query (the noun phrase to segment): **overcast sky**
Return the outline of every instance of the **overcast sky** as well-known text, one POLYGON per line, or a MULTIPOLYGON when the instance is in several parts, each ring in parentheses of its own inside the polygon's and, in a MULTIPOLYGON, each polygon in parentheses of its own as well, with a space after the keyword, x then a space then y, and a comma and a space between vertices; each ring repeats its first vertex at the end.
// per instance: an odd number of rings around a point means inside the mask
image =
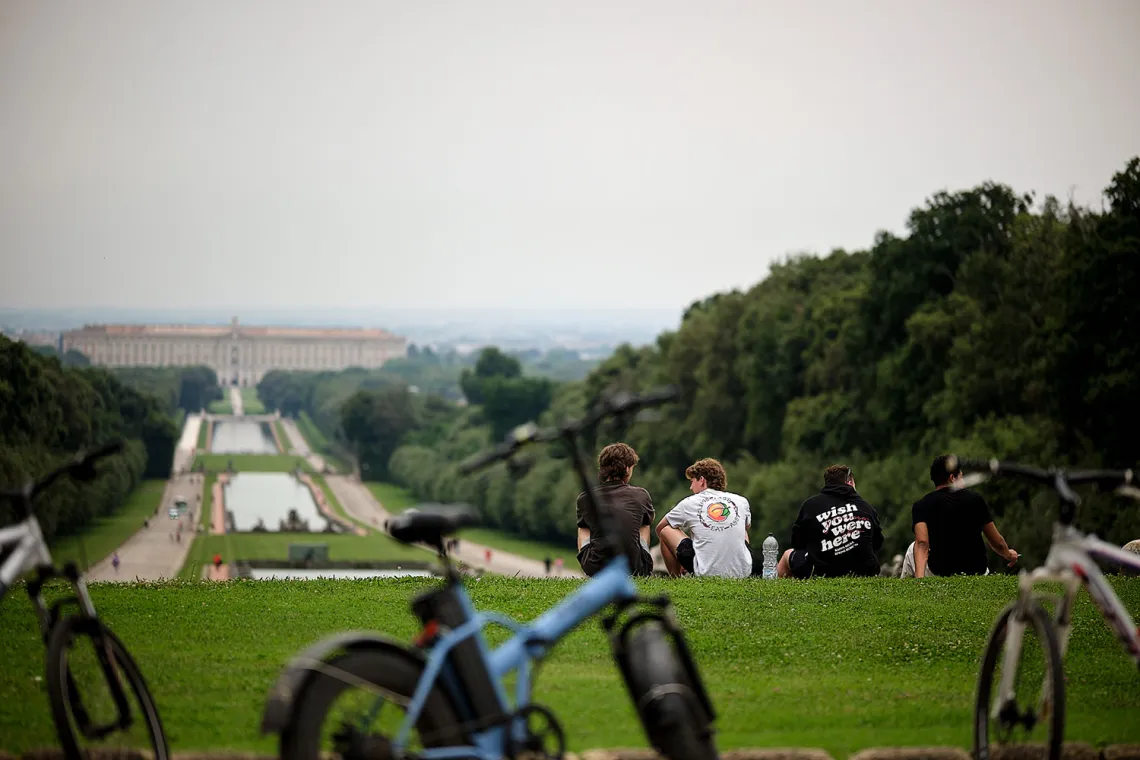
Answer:
POLYGON ((1016 187, 1099 204, 1101 190, 1140 146, 1140 1, 952 0, 733 2, 503 1, 311 2, 58 2, 2 0, 0 15, 0 306, 241 307, 621 307, 677 309, 719 290, 749 286, 765 276, 769 262, 792 252, 866 247, 878 229, 902 230, 906 214, 934 191, 969 187, 991 178, 1016 187))

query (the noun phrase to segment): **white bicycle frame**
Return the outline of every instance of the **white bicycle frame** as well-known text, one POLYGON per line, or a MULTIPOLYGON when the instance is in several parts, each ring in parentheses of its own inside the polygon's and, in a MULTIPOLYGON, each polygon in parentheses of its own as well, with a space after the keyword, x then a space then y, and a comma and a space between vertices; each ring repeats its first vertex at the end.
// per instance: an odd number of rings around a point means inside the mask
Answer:
MULTIPOLYGON (((1032 571, 1022 571, 1019 575, 1019 602, 1026 603, 1038 595, 1057 600, 1054 618, 1062 662, 1066 653, 1071 629, 1071 614, 1076 592, 1083 583, 1108 625, 1130 654, 1136 665, 1140 668, 1140 635, 1127 610, 1116 595, 1093 558, 1099 558, 1140 571, 1140 556, 1103 541, 1091 534, 1085 535, 1071 526, 1058 523, 1054 526, 1053 541, 1044 565, 1032 571), (1036 594, 1033 587, 1041 583, 1060 583, 1066 588, 1061 596, 1036 594)), ((1009 617, 1004 652, 1005 662, 1018 662, 1026 621, 1015 614, 1009 617)), ((997 697, 992 706, 992 717, 996 719, 1002 705, 1014 700, 1016 669, 1003 667, 997 697)), ((1048 706, 1050 690, 1047 682, 1042 692, 1040 708, 1048 706)))
MULTIPOLYGON (((11 547, 15 547, 0 566, 0 600, 4 597, 13 583, 29 572, 45 566, 51 567, 53 562, 49 548, 44 540, 42 530, 35 516, 31 515, 21 522, 5 528, 0 528, 0 554, 11 547)), ((87 592, 86 583, 82 575, 78 574, 75 581, 76 595, 80 606, 86 616, 95 617, 95 611, 87 592)), ((33 600, 39 616, 42 630, 46 633, 51 623, 47 606, 43 599, 42 591, 37 591, 33 600)))

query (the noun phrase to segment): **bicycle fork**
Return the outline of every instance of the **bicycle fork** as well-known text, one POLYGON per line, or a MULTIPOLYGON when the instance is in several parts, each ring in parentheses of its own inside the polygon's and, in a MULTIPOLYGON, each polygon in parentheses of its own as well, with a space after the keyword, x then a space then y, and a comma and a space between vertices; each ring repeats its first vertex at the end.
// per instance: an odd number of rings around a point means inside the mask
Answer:
POLYGON ((38 568, 37 577, 28 584, 28 591, 40 621, 43 640, 46 647, 56 626, 63 624, 62 609, 67 603, 74 603, 79 607, 81 623, 77 623, 90 638, 96 657, 118 713, 117 719, 103 725, 93 725, 78 688, 69 661, 64 675, 66 682, 68 699, 79 730, 86 739, 100 740, 116 731, 127 731, 133 723, 133 717, 123 684, 115 667, 115 657, 108 638, 104 633, 87 590, 86 584, 74 563, 67 563, 61 571, 49 566, 38 568), (76 596, 59 599, 49 606, 43 598, 42 586, 53 577, 63 577, 71 583, 76 596))
MULTIPOLYGON (((1027 623, 1024 612, 1030 603, 1037 603, 1040 598, 1054 601, 1055 611, 1052 620, 1056 630, 1061 662, 1064 662, 1072 627, 1071 615, 1075 595, 1083 581, 1074 574, 1065 572, 1059 575, 1044 568, 1039 568, 1029 573, 1022 571, 1019 578, 1018 609, 1009 617, 1003 654, 1003 666, 998 688, 998 698, 991 707, 991 719, 999 720, 1003 711, 1016 702, 1015 692, 1018 679, 1021 649, 1027 623), (1060 582, 1066 587, 1061 595, 1036 594, 1033 587, 1040 581, 1060 582)), ((1050 676, 1047 670, 1042 683, 1041 692, 1037 701, 1037 719, 1050 715, 1052 707, 1051 700, 1050 676)), ((1064 677, 1059 673, 1055 677, 1064 677)))

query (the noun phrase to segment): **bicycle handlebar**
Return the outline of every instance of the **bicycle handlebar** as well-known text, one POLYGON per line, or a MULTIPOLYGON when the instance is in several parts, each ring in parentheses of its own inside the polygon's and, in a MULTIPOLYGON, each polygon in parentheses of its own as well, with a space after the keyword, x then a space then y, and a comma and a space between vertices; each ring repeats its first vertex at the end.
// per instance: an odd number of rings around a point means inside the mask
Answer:
POLYGON ((90 453, 81 452, 75 455, 71 461, 47 474, 37 481, 27 483, 22 489, 14 490, 0 490, 0 498, 19 499, 24 500, 28 505, 37 496, 44 491, 61 476, 65 474, 71 475, 83 480, 87 480, 94 476, 94 464, 99 460, 122 451, 124 447, 123 441, 117 441, 101 447, 90 453))
POLYGON ((994 459, 989 460, 961 459, 959 465, 963 471, 988 472, 995 476, 1002 475, 1011 475, 1047 485, 1054 485, 1058 475, 1072 485, 1088 483, 1110 486, 1126 486, 1131 485, 1135 476, 1133 470, 1082 470, 1066 471, 1058 469, 1047 470, 1011 462, 1005 462, 994 459))
POLYGON ((595 424, 608 417, 617 417, 635 413, 641 410, 662 405, 679 397, 679 389, 675 386, 667 386, 640 394, 620 393, 604 398, 601 403, 580 419, 568 421, 554 428, 540 428, 532 422, 518 427, 508 437, 506 441, 469 459, 460 466, 461 473, 468 475, 498 462, 508 460, 522 447, 529 444, 551 442, 576 433, 595 424))
MULTIPOLYGON (((974 485, 992 476, 1010 475, 1053 488, 1062 499, 1063 504, 1074 505, 1079 504, 1079 498, 1069 486, 1093 483, 1112 488, 1119 494, 1140 500, 1140 491, 1133 486, 1135 475, 1134 470, 1081 470, 1067 471, 1057 468, 1046 470, 1013 462, 1003 462, 998 460, 958 459, 958 466, 964 471, 985 474, 980 480, 965 479, 961 487, 974 485)), ((1072 517, 1069 506, 1062 511, 1063 521, 1070 521, 1072 517)), ((955 467, 948 467, 952 472, 955 467)))

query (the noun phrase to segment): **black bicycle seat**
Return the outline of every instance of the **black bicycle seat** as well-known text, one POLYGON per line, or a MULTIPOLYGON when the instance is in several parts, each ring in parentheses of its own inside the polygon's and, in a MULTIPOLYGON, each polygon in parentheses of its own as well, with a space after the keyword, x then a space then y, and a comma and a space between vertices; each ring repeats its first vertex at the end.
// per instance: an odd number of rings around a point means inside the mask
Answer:
POLYGON ((426 543, 434 546, 439 545, 444 537, 451 535, 463 528, 478 525, 480 521, 478 511, 466 504, 447 505, 443 504, 422 504, 408 510, 388 522, 388 530, 392 537, 404 543, 426 543))

